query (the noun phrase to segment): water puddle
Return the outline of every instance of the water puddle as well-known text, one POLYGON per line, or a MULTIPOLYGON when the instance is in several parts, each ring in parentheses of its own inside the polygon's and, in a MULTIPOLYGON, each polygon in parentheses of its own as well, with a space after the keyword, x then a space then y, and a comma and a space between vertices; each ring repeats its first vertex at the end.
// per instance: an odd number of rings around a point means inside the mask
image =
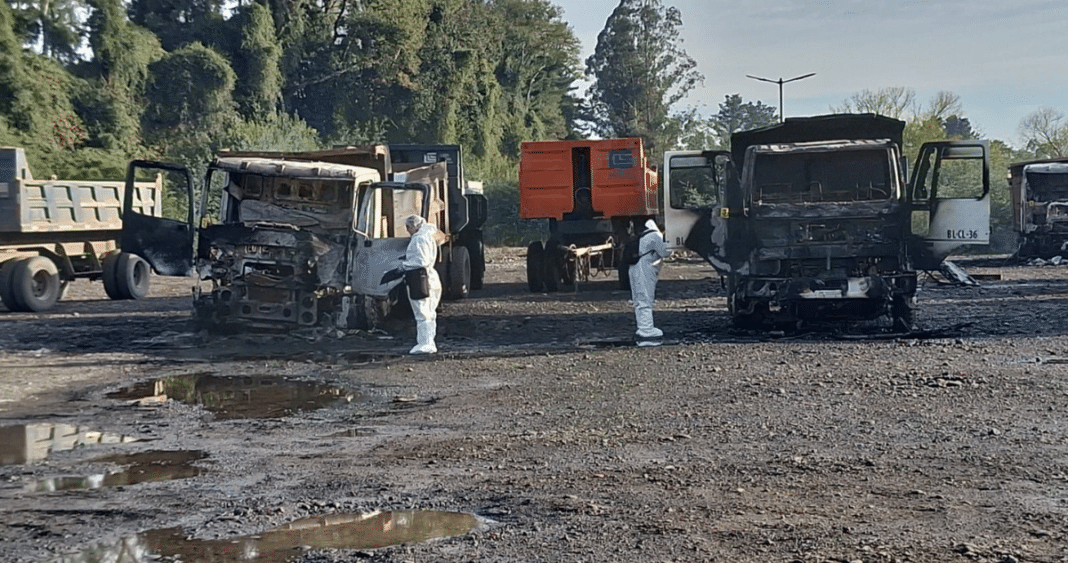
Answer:
POLYGON ((338 406, 352 402, 360 397, 337 385, 320 382, 290 379, 278 376, 240 376, 228 377, 203 374, 191 374, 146 381, 109 394, 109 398, 128 401, 145 401, 151 399, 172 399, 186 404, 202 406, 220 420, 279 418, 302 412, 338 406))
POLYGON ((0 427, 0 465, 15 465, 29 463, 45 459, 54 452, 72 450, 76 448, 100 444, 113 444, 137 442, 138 438, 124 435, 90 430, 76 425, 47 423, 33 423, 35 424, 17 425, 0 427))
POLYGON ((255 563, 286 563, 295 559, 306 549, 342 549, 367 550, 462 535, 476 529, 483 520, 471 514, 454 512, 416 511, 394 511, 363 514, 334 514, 302 519, 258 534, 219 540, 192 539, 180 528, 154 530, 126 538, 115 544, 97 546, 80 553, 51 560, 48 563, 149 563, 163 559, 194 563, 236 562, 255 563))
POLYGON ((184 479, 200 475, 204 469, 191 465, 198 460, 208 457, 203 451, 150 451, 131 454, 108 456, 91 460, 90 463, 111 463, 126 467, 120 471, 79 476, 63 476, 34 481, 25 488, 32 493, 90 489, 135 485, 140 483, 184 479))

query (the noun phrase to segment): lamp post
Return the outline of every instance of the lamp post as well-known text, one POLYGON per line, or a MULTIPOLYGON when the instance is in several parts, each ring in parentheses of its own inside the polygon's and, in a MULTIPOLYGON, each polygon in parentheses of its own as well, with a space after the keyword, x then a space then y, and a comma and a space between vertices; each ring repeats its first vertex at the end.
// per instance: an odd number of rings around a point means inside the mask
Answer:
POLYGON ((783 105, 783 84, 814 76, 817 73, 810 73, 785 80, 780 77, 778 80, 774 80, 750 75, 746 75, 748 78, 778 84, 779 88, 780 121, 781 122, 784 120, 783 105))

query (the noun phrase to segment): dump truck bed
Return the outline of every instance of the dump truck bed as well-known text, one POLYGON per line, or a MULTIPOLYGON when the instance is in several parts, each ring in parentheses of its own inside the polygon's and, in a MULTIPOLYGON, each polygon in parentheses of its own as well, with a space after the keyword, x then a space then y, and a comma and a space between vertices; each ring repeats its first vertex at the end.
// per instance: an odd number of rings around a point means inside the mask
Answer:
POLYGON ((520 179, 520 216, 524 219, 552 219, 563 220, 572 214, 606 218, 652 216, 658 214, 657 181, 656 171, 648 167, 641 140, 636 138, 606 140, 526 142, 522 144, 520 179))

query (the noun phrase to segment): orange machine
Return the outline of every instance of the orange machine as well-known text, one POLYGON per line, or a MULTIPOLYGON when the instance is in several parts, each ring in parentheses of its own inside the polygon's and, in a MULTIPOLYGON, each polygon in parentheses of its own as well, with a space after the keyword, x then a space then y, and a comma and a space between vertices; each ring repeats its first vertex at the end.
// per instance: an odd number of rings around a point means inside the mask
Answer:
POLYGON ((603 270, 617 269, 622 287, 629 286, 626 267, 621 265, 622 247, 627 240, 633 239, 645 220, 659 215, 657 172, 648 166, 640 137, 604 140, 527 142, 522 144, 520 176, 520 217, 524 219, 548 219, 550 233, 547 241, 532 241, 528 247, 527 277, 530 291, 555 291, 559 284, 576 284, 603 270))
POLYGON ((640 137, 604 140, 527 142, 522 144, 520 179, 520 216, 524 219, 549 219, 564 220, 571 216, 585 218, 603 217, 608 218, 654 216, 658 213, 657 180, 656 171, 648 167, 640 137))

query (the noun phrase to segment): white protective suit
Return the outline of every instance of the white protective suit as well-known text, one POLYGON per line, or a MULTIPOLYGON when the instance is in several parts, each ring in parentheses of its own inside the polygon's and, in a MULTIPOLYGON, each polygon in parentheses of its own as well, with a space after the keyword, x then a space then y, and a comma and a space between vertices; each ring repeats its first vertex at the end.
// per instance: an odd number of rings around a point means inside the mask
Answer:
POLYGON ((410 354, 432 354, 438 352, 435 344, 436 328, 436 309, 440 300, 442 288, 435 266, 438 254, 438 245, 434 238, 437 228, 434 224, 426 223, 422 217, 414 216, 407 220, 418 230, 412 235, 406 250, 405 259, 400 267, 405 271, 423 268, 427 271, 431 296, 424 299, 409 299, 416 322, 417 336, 417 345, 410 350, 410 354))
POLYGON ((653 320, 653 306, 655 298, 655 290, 663 259, 671 253, 654 220, 650 219, 645 224, 645 229, 640 236, 639 245, 639 263, 629 266, 629 278, 637 327, 636 338, 638 345, 656 345, 664 333, 655 326, 653 320))

